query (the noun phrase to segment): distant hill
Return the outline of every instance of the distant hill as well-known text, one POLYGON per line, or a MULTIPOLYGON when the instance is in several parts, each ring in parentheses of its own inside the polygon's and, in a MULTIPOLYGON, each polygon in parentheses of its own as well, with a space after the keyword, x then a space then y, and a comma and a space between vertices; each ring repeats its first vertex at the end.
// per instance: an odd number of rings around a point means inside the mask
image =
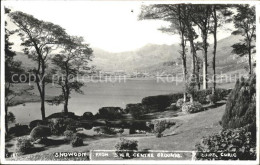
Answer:
MULTIPOLYGON (((163 72, 171 74, 178 73, 182 72, 182 68, 181 63, 178 59, 180 56, 179 51, 181 46, 177 45, 161 45, 149 44, 141 48, 133 51, 131 51, 116 53, 108 52, 99 48, 93 48, 94 52, 93 51, 94 58, 90 65, 95 65, 99 69, 103 71, 109 71, 113 72, 118 71, 124 71, 130 73, 134 71, 146 72, 150 74, 154 75, 158 72, 163 72)), ((232 49, 231 45, 238 42, 243 37, 237 36, 232 35, 219 41, 218 42, 216 61, 217 73, 223 72, 223 73, 236 71, 239 70, 244 70, 244 67, 247 66, 247 57, 239 57, 231 53, 232 49)), ((24 67, 31 67, 35 66, 34 62, 25 55, 23 53, 17 52, 15 59, 22 61, 24 67)), ((212 64, 212 59, 213 45, 210 45, 208 51, 208 58, 209 72, 211 72, 212 64)), ((188 57, 187 64, 189 70, 191 67, 191 57, 188 50, 188 57)), ((198 50, 198 54, 202 59, 202 52, 198 50)))

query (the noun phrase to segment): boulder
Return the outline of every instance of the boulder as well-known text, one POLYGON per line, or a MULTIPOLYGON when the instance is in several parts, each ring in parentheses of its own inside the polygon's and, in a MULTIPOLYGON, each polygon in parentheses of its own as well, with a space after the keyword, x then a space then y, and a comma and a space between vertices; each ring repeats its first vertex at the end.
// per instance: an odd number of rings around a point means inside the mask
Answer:
POLYGON ((48 125, 48 122, 47 121, 39 120, 34 120, 30 122, 29 125, 30 130, 31 130, 37 126, 42 125, 48 125))

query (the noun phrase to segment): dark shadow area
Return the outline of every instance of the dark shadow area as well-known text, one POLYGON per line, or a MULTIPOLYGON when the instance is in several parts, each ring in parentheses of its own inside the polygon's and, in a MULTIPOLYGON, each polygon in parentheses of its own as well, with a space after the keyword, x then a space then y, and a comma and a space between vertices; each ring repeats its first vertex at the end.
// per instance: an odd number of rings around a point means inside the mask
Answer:
POLYGON ((227 103, 223 102, 220 102, 222 103, 215 103, 214 105, 210 105, 206 107, 205 106, 205 110, 209 110, 210 109, 219 107, 227 103))
POLYGON ((42 144, 47 146, 51 146, 55 147, 60 145, 68 143, 65 139, 61 139, 57 140, 51 139, 45 138, 47 139, 43 139, 37 144, 42 144))

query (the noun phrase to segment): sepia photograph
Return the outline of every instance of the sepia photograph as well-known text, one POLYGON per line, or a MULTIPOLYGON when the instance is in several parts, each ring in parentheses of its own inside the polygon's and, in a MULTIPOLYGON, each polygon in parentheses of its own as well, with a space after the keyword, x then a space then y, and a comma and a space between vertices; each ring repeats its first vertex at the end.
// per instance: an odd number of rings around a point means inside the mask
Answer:
POLYGON ((145 1, 42 1, 16 1, 1 1, 1 130, 1 164, 50 164, 54 163, 71 164, 106 163, 123 164, 147 163, 152 164, 172 163, 198 164, 202 163, 215 164, 259 164, 259 92, 257 70, 259 60, 257 35, 260 17, 257 11, 259 5, 257 1, 145 1))

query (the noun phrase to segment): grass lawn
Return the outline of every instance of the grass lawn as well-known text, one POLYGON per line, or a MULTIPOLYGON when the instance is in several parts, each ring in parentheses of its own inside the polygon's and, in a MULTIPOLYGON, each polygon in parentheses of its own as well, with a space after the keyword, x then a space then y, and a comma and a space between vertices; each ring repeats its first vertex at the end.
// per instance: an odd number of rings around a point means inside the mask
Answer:
MULTIPOLYGON (((207 136, 214 133, 218 133, 221 129, 219 122, 221 119, 225 109, 225 101, 221 101, 216 107, 210 107, 206 110, 198 113, 185 115, 181 115, 176 117, 168 117, 163 119, 176 121, 176 125, 168 129, 163 132, 164 136, 160 138, 156 138, 153 134, 141 134, 121 135, 123 136, 118 135, 106 137, 98 136, 84 136, 84 146, 78 147, 73 148, 70 144, 63 144, 52 146, 44 147, 43 151, 27 155, 20 156, 16 158, 9 158, 6 160, 60 160, 62 159, 57 159, 53 156, 55 152, 88 152, 91 150, 113 150, 115 145, 120 138, 120 137, 124 137, 128 139, 134 139, 138 141, 138 150, 154 150, 191 151, 195 149, 195 144, 199 142, 203 136, 207 136)), ((70 158, 73 160, 85 160, 89 158, 70 158)))

